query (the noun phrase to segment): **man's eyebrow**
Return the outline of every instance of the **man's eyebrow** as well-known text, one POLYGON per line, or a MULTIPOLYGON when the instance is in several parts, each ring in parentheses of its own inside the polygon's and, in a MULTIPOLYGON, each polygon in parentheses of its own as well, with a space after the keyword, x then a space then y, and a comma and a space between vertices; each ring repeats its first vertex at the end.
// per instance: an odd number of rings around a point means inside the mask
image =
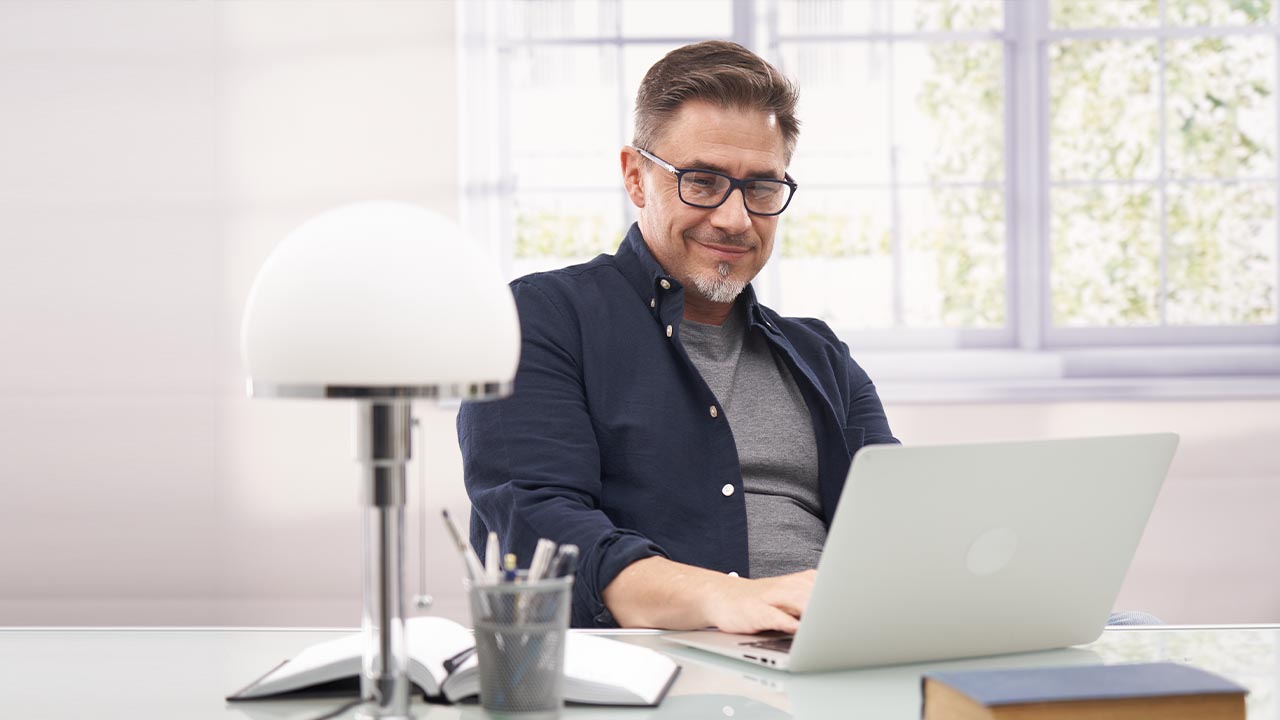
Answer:
MULTIPOLYGON (((732 176, 734 175, 724 166, 714 162, 707 162, 695 159, 686 164, 673 163, 677 168, 688 170, 709 170, 732 176)), ((772 179, 783 179, 770 169, 753 169, 743 178, 772 179)))

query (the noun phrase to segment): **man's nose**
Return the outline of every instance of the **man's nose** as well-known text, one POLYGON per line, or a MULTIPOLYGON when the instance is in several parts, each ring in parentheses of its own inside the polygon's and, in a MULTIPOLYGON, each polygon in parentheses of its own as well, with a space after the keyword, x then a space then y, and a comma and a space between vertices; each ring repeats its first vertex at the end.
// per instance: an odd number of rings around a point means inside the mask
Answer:
POLYGON ((735 235, 746 231, 751 225, 750 215, 746 209, 741 189, 735 188, 721 205, 713 210, 709 219, 713 226, 735 235))

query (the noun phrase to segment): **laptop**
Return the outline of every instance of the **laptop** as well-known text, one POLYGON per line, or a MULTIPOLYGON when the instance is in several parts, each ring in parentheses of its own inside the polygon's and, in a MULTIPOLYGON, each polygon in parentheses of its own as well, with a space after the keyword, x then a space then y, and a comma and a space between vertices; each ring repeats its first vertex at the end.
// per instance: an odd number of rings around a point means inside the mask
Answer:
POLYGON ((1043 650, 1093 642, 1101 635, 1173 457, 1178 435, 1157 434, 942 446, 867 445, 856 454, 829 532, 810 599, 796 635, 736 635, 710 630, 667 634, 669 640, 772 668, 797 672, 844 669, 1043 650))

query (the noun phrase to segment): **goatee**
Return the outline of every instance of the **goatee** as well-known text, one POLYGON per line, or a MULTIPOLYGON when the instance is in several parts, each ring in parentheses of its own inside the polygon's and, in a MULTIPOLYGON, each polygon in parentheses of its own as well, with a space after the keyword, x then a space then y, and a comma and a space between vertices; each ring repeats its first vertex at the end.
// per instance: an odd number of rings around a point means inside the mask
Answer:
POLYGON ((729 278, 732 268, 728 262, 719 262, 716 267, 717 276, 695 274, 692 279, 696 291, 710 302, 726 304, 731 303, 739 296, 744 289, 746 282, 729 278))

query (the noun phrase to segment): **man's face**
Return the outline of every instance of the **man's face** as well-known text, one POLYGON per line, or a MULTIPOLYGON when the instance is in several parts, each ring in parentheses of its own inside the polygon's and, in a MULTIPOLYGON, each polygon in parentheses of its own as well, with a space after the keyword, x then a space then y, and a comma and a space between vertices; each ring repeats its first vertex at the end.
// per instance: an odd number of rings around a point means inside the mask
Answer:
MULTIPOLYGON (((716 303, 730 303, 757 274, 771 254, 778 216, 764 217, 747 213, 740 190, 734 190, 725 202, 714 210, 692 207, 679 200, 676 177, 630 148, 623 151, 623 171, 628 194, 639 209, 638 222, 648 247, 662 267, 690 291, 716 303)), ((727 109, 701 101, 691 101, 682 106, 655 147, 643 148, 678 168, 715 170, 738 178, 783 178, 786 169, 784 140, 775 118, 767 112, 727 109)))

